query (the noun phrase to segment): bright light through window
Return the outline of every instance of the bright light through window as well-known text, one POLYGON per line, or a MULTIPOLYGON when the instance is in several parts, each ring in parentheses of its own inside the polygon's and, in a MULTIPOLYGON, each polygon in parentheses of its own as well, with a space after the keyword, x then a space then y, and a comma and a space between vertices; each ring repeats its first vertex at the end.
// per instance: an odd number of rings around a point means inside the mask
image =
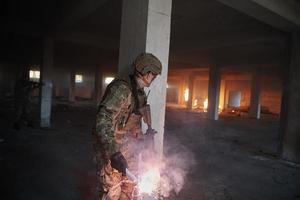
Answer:
POLYGON ((104 81, 106 83, 104 84, 108 84, 111 83, 114 79, 114 77, 106 77, 104 81))
POLYGON ((76 76, 75 74, 75 82, 78 83, 82 83, 83 81, 83 76, 81 74, 77 74, 76 76))
POLYGON ((31 80, 35 80, 40 79, 40 71, 36 70, 30 70, 29 73, 29 77, 31 80))

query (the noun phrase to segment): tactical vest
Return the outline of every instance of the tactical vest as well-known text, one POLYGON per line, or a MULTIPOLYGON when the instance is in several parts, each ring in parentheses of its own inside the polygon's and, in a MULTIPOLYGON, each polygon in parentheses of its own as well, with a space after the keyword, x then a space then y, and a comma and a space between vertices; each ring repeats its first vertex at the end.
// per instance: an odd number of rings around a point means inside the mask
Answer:
POLYGON ((141 127, 141 123, 142 115, 140 112, 140 108, 144 107, 147 103, 147 98, 143 88, 138 88, 135 77, 133 76, 134 75, 130 76, 130 83, 132 94, 132 114, 131 112, 124 128, 130 135, 134 137, 138 137, 138 135, 142 133, 141 127))

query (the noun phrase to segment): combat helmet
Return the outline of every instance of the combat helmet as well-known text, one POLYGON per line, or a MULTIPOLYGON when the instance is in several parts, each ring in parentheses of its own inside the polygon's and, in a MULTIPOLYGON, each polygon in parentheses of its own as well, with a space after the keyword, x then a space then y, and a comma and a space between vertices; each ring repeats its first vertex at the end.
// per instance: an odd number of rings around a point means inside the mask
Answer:
POLYGON ((157 75, 160 74, 161 74, 162 69, 162 65, 159 59, 152 54, 150 53, 143 53, 139 55, 134 62, 134 66, 136 71, 141 74, 145 74, 150 71, 151 72, 157 75))

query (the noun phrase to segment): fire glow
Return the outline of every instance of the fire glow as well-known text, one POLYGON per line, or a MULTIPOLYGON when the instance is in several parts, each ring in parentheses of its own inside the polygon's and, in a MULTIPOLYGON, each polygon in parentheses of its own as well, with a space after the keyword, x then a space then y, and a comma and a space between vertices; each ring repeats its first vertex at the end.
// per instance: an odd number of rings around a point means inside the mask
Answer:
POLYGON ((208 100, 207 97, 203 103, 204 108, 204 112, 207 112, 208 104, 208 100))
POLYGON ((189 89, 186 88, 184 92, 184 100, 187 102, 189 99, 189 89))
POLYGON ((136 147, 140 152, 137 158, 137 163, 134 180, 129 179, 135 183, 135 189, 132 195, 138 199, 161 199, 162 197, 167 198, 172 194, 170 193, 178 194, 183 187, 185 180, 186 175, 189 170, 189 168, 193 165, 194 161, 193 155, 188 149, 174 141, 170 142, 166 142, 164 145, 164 155, 161 156, 154 151, 148 148, 146 148, 141 151, 141 148, 138 144, 136 147), (176 148, 181 150, 178 152, 169 152, 170 149, 176 148))
POLYGON ((154 192, 158 190, 159 186, 160 178, 160 172, 159 168, 154 168, 147 171, 144 174, 143 173, 139 179, 138 185, 138 189, 140 194, 142 193, 146 193, 146 194, 150 195, 154 192))

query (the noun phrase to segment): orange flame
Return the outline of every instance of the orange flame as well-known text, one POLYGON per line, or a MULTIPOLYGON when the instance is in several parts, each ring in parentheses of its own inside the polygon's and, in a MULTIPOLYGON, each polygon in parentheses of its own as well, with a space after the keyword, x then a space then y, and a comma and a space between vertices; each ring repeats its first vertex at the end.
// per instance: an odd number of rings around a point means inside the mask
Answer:
POLYGON ((207 97, 203 103, 204 108, 204 112, 207 112, 208 104, 208 100, 207 97))

